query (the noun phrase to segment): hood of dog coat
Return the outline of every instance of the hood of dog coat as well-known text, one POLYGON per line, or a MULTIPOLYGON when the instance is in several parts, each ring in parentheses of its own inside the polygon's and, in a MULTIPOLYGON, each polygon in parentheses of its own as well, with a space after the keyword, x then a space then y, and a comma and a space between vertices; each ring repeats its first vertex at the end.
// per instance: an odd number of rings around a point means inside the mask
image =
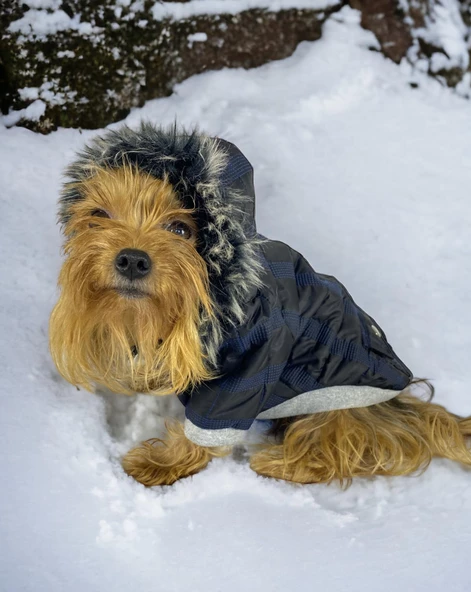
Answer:
POLYGON ((65 183, 60 202, 59 219, 64 224, 69 218, 71 205, 84 197, 80 190, 80 182, 94 175, 97 167, 114 168, 131 165, 155 178, 169 180, 184 206, 194 210, 198 229, 198 249, 208 268, 211 296, 217 311, 217 320, 202 319, 201 336, 207 357, 214 365, 224 326, 239 324, 245 319, 244 303, 260 286, 261 267, 258 245, 261 239, 256 235, 255 214, 255 197, 252 165, 233 143, 174 125, 168 128, 159 127, 144 122, 137 130, 123 126, 95 138, 78 154, 76 160, 67 169, 68 182, 65 183))

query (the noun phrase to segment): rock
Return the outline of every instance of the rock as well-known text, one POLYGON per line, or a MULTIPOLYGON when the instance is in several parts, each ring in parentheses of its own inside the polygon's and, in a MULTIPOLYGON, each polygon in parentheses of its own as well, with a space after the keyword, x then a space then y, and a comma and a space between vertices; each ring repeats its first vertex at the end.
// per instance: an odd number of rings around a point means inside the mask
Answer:
MULTIPOLYGON (((322 24, 332 12, 340 9, 344 2, 326 1, 326 10, 295 9, 278 11, 255 9, 233 14, 198 14, 183 18, 161 17, 161 4, 154 4, 154 12, 140 3, 116 6, 113 0, 97 3, 90 0, 71 0, 62 3, 59 10, 52 11, 17 8, 12 1, 3 15, 4 32, 0 47, 0 75, 2 79, 0 102, 2 113, 10 113, 4 120, 7 125, 20 124, 44 134, 60 126, 69 127, 99 128, 125 117, 132 107, 141 106, 146 100, 169 95, 175 84, 197 73, 229 67, 253 68, 269 61, 290 56, 300 41, 318 39, 321 35, 322 24)), ((175 9, 185 8, 182 1, 175 9)))
POLYGON ((470 70, 471 8, 471 0, 405 0, 350 0, 350 5, 361 11, 361 23, 363 27, 372 31, 378 39, 383 54, 398 64, 403 58, 410 62, 415 68, 436 78, 445 85, 456 89, 461 95, 468 97, 471 91, 467 74, 470 70))
POLYGON ((398 63, 406 56, 408 50, 412 44, 412 38, 410 26, 404 20, 405 14, 400 4, 397 0, 350 0, 351 7, 361 11, 361 25, 374 33, 378 40, 385 56, 398 63))

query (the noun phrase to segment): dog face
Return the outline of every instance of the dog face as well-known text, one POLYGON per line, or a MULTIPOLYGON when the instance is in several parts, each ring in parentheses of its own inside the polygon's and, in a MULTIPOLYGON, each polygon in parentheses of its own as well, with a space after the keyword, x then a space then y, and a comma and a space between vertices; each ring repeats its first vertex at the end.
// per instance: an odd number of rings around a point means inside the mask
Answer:
POLYGON ((191 211, 183 207, 177 195, 168 181, 156 179, 130 166, 117 168, 96 168, 77 188, 82 198, 71 205, 70 216, 64 228, 66 259, 59 276, 60 298, 51 316, 50 331, 51 353, 60 372, 71 383, 91 390, 93 383, 99 383, 116 392, 146 392, 164 394, 183 391, 191 385, 210 377, 204 361, 199 335, 200 320, 213 314, 209 293, 207 266, 196 249, 198 230, 191 211))

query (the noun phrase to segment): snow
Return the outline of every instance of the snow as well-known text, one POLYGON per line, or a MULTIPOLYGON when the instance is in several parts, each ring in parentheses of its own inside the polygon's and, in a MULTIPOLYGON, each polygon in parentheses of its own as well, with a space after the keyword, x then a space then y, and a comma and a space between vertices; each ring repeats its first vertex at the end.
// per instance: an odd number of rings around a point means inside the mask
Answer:
POLYGON ((63 50, 65 51, 61 51, 57 52, 57 57, 60 58, 73 58, 76 56, 75 52, 68 50, 63 50))
POLYGON ((61 4, 61 0, 24 0, 22 3, 33 9, 42 9, 57 10, 61 4))
POLYGON ((281 10, 296 9, 325 10, 326 8, 340 4, 339 0, 190 0, 183 3, 175 2, 156 2, 152 8, 152 12, 154 19, 159 20, 166 18, 172 18, 178 20, 206 14, 236 14, 246 10, 255 9, 265 9, 273 12, 281 10))
MULTIPOLYGON (((171 487, 146 489, 123 474, 118 458, 133 442, 162 433, 164 416, 182 414, 177 400, 90 394, 68 385, 57 375, 46 348, 48 316, 57 296, 55 285, 61 262, 61 238, 56 223, 56 203, 64 167, 95 132, 63 129, 44 137, 21 128, 8 129, 0 124, 0 160, 2 235, 0 324, 1 328, 0 447, 2 458, 2 487, 0 493, 0 590, 34 592, 128 592, 131 588, 171 592, 331 590, 338 592, 398 592, 464 592, 470 589, 471 497, 470 472, 451 462, 436 459, 422 476, 357 481, 345 492, 335 484, 302 486, 260 478, 249 469, 245 450, 238 448, 230 458, 216 460, 204 471, 171 487)), ((126 122, 135 127, 142 117, 158 123, 198 124, 204 130, 236 143, 254 164, 258 197, 257 220, 260 233, 286 241, 304 254, 317 270, 340 278, 360 305, 378 321, 402 359, 419 375, 432 378, 437 389, 436 400, 459 414, 471 414, 470 264, 471 178, 469 159, 471 105, 431 79, 414 73, 419 89, 409 87, 412 71, 405 63, 399 67, 366 48, 375 40, 359 27, 357 14, 346 8, 326 23, 321 41, 301 44, 293 57, 253 70, 226 70, 198 75, 177 86, 172 97, 152 101, 131 113, 126 122)))
MULTIPOLYGON (((14 111, 10 111, 9 114, 2 117, 4 125, 9 127, 15 125, 23 119, 30 121, 38 121, 44 114, 46 110, 46 103, 40 99, 36 99, 29 105, 26 108, 14 111)), ((27 89, 21 89, 25 91, 23 97, 30 96, 27 98, 33 98, 33 96, 38 89, 30 87, 27 89)))
POLYGON ((423 37, 430 43, 444 50, 449 59, 448 67, 456 66, 466 69, 469 63, 469 56, 467 42, 468 30, 462 19, 459 2, 455 0, 442 0, 434 3, 431 18, 428 18, 426 24, 426 30, 421 30, 423 37))
MULTIPOLYGON (((435 73, 456 68, 466 71, 469 65, 469 54, 470 30, 464 23, 461 12, 462 7, 459 0, 433 0, 429 3, 427 13, 424 18, 424 25, 414 29, 412 20, 408 17, 409 22, 412 26, 412 33, 416 41, 408 51, 408 58, 420 70, 435 73), (430 58, 417 59, 420 49, 417 39, 424 39, 430 46, 435 48, 430 58)), ((469 80, 463 80, 456 86, 456 90, 461 96, 470 97, 470 92, 469 80)), ((414 5, 409 5, 408 0, 401 0, 401 5, 405 11, 410 11, 414 5)))
POLYGON ((39 37, 43 37, 54 34, 59 31, 72 30, 79 31, 81 35, 87 36, 101 32, 101 28, 94 26, 90 23, 81 20, 81 15, 78 14, 71 17, 62 10, 55 10, 51 12, 41 9, 32 8, 26 12, 22 18, 12 22, 7 29, 13 33, 19 32, 26 36, 33 34, 39 37))
POLYGON ((71 91, 69 87, 65 92, 55 92, 53 83, 49 81, 44 83, 39 87, 26 87, 18 90, 20 97, 24 100, 29 100, 42 99, 37 105, 41 104, 41 107, 37 106, 33 108, 30 104, 26 110, 12 111, 3 119, 7 125, 12 125, 17 123, 21 117, 27 116, 31 120, 38 120, 44 114, 46 107, 46 103, 49 105, 64 105, 66 97, 72 99, 77 95, 77 91, 71 91))
POLYGON ((207 41, 208 38, 206 33, 202 32, 196 32, 198 33, 191 34, 187 36, 188 46, 188 47, 192 48, 194 43, 197 42, 203 42, 207 41))

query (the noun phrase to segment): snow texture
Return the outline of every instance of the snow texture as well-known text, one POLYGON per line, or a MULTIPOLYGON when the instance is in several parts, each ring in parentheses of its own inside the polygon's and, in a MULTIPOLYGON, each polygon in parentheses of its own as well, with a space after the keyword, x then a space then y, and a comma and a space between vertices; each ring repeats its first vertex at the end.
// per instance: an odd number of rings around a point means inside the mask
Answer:
MULTIPOLYGON (((408 51, 408 60, 415 65, 419 71, 427 71, 431 74, 441 76, 448 71, 455 69, 462 70, 462 80, 456 86, 456 90, 459 95, 470 98, 471 94, 471 87, 469 79, 469 73, 465 73, 469 66, 469 55, 471 44, 471 29, 464 23, 460 8, 460 0, 430 0, 427 13, 424 18, 424 26, 412 28, 414 42, 408 51), (434 50, 429 57, 423 55, 418 42, 419 38, 426 42, 434 50)), ((401 4, 406 11, 413 8, 413 4, 407 0, 402 0, 401 4)))
MULTIPOLYGON (((47 319, 57 296, 55 285, 61 262, 59 229, 54 222, 62 169, 96 132, 62 129, 47 136, 0 125, 1 232, 1 295, 2 359, 0 424, 2 481, 0 496, 0 591, 5 592, 128 592, 132 590, 212 592, 322 590, 341 592, 465 592, 471 589, 469 558, 471 542, 471 473, 446 460, 435 460, 423 476, 357 481, 345 492, 336 485, 300 486, 261 478, 249 470, 245 449, 237 449, 232 457, 212 462, 208 469, 173 486, 147 489, 125 476, 118 457, 136 441, 162 433, 164 415, 182 416, 177 400, 86 393, 66 384, 56 373, 47 350, 47 319)), ((251 71, 231 70, 202 74, 177 86, 174 96, 150 102, 131 113, 126 122, 134 127, 143 118, 159 123, 193 124, 236 143, 255 165, 259 230, 267 236, 284 240, 303 253, 318 271, 335 275, 346 285, 356 301, 380 323, 397 352, 418 376, 433 378, 438 400, 459 414, 471 414, 470 200, 471 170, 469 163, 471 105, 424 75, 417 90, 409 87, 410 69, 396 66, 368 48, 373 38, 359 27, 357 14, 346 8, 325 23, 323 39, 313 44, 303 42, 292 57, 251 71)))
POLYGON ((8 29, 13 33, 19 32, 27 36, 33 34, 38 37, 42 37, 55 34, 60 31, 71 30, 79 31, 81 35, 86 36, 99 33, 102 30, 98 27, 94 27, 91 23, 81 21, 80 14, 71 17, 62 10, 55 10, 51 12, 41 9, 32 8, 26 12, 22 18, 12 22, 8 29))
POLYGON ((188 44, 189 47, 191 48, 195 42, 200 43, 198 42, 203 42, 207 41, 208 38, 206 33, 202 32, 196 32, 198 33, 191 34, 187 36, 188 44))
POLYGON ((448 67, 456 66, 465 69, 468 67, 469 61, 468 45, 466 40, 469 33, 468 29, 464 23, 461 15, 459 3, 455 0, 441 0, 434 3, 430 17, 426 19, 426 28, 417 30, 425 40, 437 47, 443 48, 449 61, 448 67))
POLYGON ((188 2, 181 3, 169 2, 156 2, 152 9, 153 17, 158 20, 166 18, 182 19, 204 14, 236 14, 243 11, 253 9, 266 9, 272 11, 286 10, 295 8, 299 9, 322 10, 339 3, 338 0, 191 0, 188 2))
MULTIPOLYGON (((36 99, 27 107, 23 109, 15 111, 11 111, 9 114, 2 117, 3 124, 9 127, 14 125, 23 119, 31 121, 38 121, 44 114, 46 110, 46 103, 42 100, 36 99)), ((29 94, 30 99, 37 94, 38 89, 28 88, 30 89, 23 89, 25 95, 29 94)))

